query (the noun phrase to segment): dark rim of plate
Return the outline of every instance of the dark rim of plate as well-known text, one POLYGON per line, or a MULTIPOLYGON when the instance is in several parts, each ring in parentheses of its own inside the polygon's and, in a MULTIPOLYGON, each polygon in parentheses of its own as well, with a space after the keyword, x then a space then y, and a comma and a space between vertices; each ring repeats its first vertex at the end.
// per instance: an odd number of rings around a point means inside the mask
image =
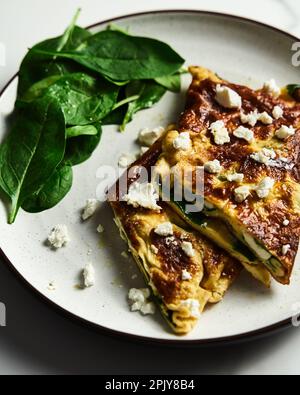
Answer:
MULTIPOLYGON (((185 340, 184 338, 176 339, 158 339, 145 336, 135 335, 107 328, 84 319, 70 312, 52 301, 35 288, 25 279, 8 258, 0 247, 0 256, 7 264, 9 268, 18 278, 22 283, 28 287, 39 300, 43 300, 48 306, 55 309, 65 317, 85 326, 91 329, 96 330, 103 334, 127 340, 149 344, 154 344, 168 346, 197 346, 222 345, 248 341, 264 337, 268 335, 276 333, 286 329, 292 326, 292 317, 269 326, 264 327, 260 329, 236 335, 209 339, 197 340, 185 340)), ((247 18, 224 13, 196 10, 183 10, 157 10, 139 13, 135 13, 112 18, 101 22, 96 23, 87 27, 87 29, 91 29, 114 22, 120 21, 129 18, 152 15, 171 14, 188 14, 221 17, 235 20, 260 26, 281 34, 295 41, 299 41, 299 38, 289 33, 270 25, 247 18)), ((14 80, 19 76, 17 72, 9 81, 5 86, 0 93, 0 99, 14 80)))

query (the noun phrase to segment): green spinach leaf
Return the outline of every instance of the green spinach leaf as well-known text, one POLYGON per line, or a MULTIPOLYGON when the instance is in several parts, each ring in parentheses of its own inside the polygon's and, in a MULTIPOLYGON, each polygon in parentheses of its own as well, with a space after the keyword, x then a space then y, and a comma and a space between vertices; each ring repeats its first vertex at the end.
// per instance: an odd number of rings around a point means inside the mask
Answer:
POLYGON ((84 126, 76 126, 70 127, 66 129, 66 134, 67 138, 72 138, 80 136, 94 136, 98 134, 98 132, 97 128, 93 125, 86 125, 84 126))
MULTIPOLYGON (((23 95, 36 83, 48 77, 55 76, 63 76, 67 73, 70 73, 82 71, 82 67, 75 63, 68 60, 56 59, 52 56, 45 55, 36 53, 36 50, 51 51, 58 51, 62 43, 62 37, 58 37, 56 38, 47 40, 36 45, 28 52, 23 61, 20 68, 19 73, 18 98, 22 99, 23 95)), ((68 35, 68 39, 65 43, 64 50, 73 50, 79 46, 84 40, 91 36, 91 32, 76 26, 72 30, 68 35)))
POLYGON ((48 98, 35 101, 27 105, 27 107, 18 114, 17 120, 12 130, 4 142, 0 147, 0 186, 11 199, 12 205, 9 217, 9 223, 13 223, 17 215, 19 209, 27 198, 40 189, 53 173, 62 160, 64 156, 66 140, 65 135, 65 122, 63 113, 58 103, 54 100, 49 100, 48 98))
POLYGON ((70 138, 67 141, 66 146, 65 157, 65 161, 73 166, 78 165, 84 162, 91 157, 92 154, 95 150, 100 142, 102 134, 102 128, 100 123, 92 125, 97 129, 97 135, 84 135, 76 137, 70 138))
POLYGON ((179 70, 185 61, 168 45, 160 41, 148 38, 130 36, 117 31, 110 31, 106 30, 96 34, 85 40, 81 44, 75 51, 54 51, 35 48, 34 52, 41 55, 56 56, 74 61, 113 80, 121 81, 147 79, 153 79, 173 74, 179 70))
POLYGON ((175 93, 180 93, 181 89, 181 74, 177 73, 172 75, 156 78, 155 80, 156 82, 164 87, 168 90, 175 93))
POLYGON ((56 80, 53 84, 49 84, 54 77, 51 77, 34 85, 25 95, 23 100, 30 101, 34 100, 40 95, 54 98, 59 102, 64 113, 67 125, 75 126, 82 126, 97 122, 109 114, 112 110, 117 100, 119 92, 119 87, 110 83, 103 79, 96 79, 84 73, 75 73, 66 75, 56 80))
POLYGON ((130 103, 129 103, 127 112, 125 116, 121 127, 121 131, 124 131, 127 125, 133 118, 134 114, 141 110, 146 109, 151 107, 158 102, 159 102, 166 92, 166 88, 158 84, 154 81, 135 81, 128 85, 127 89, 127 93, 128 97, 132 97, 134 94, 138 94, 138 99, 130 103))
POLYGON ((22 207, 25 211, 32 213, 38 213, 52 208, 62 201, 67 194, 70 190, 72 186, 73 178, 73 174, 72 167, 67 164, 63 164, 58 167, 47 181, 43 186, 40 191, 36 193, 29 197, 23 202, 22 207))
POLYGON ((295 100, 300 102, 300 85, 298 84, 289 84, 291 85, 287 85, 287 90, 290 96, 294 98, 295 100))

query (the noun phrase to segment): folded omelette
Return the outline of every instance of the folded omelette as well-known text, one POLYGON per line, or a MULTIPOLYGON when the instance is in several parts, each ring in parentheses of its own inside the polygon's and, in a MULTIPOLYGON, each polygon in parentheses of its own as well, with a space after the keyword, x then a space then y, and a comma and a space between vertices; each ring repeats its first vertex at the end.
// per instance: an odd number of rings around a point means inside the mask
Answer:
MULTIPOLYGON (((161 179, 168 177, 174 181, 174 175, 188 169, 193 172, 198 168, 204 167, 204 209, 196 213, 188 213, 186 201, 173 199, 169 204, 189 225, 211 239, 240 261, 256 278, 269 285, 269 273, 279 282, 283 284, 289 283, 299 244, 300 228, 300 106, 286 91, 276 89, 275 82, 270 80, 261 90, 255 91, 243 86, 235 85, 221 79, 209 70, 195 66, 191 70, 193 81, 188 93, 186 109, 180 119, 178 130, 171 131, 164 137, 162 153, 156 163, 156 170, 161 179)), ((195 177, 187 187, 196 192, 195 177)))
POLYGON ((191 331, 197 323, 201 313, 207 304, 217 303, 221 300, 229 287, 239 274, 242 266, 225 252, 214 245, 199 233, 195 231, 184 221, 166 204, 157 200, 152 208, 144 202, 140 202, 141 205, 134 204, 134 189, 137 184, 152 188, 150 183, 139 184, 140 168, 147 169, 149 175, 152 166, 157 162, 162 150, 162 141, 158 141, 146 154, 130 168, 110 191, 108 196, 115 215, 115 221, 119 228, 122 238, 128 242, 129 248, 148 285, 151 289, 164 317, 176 334, 185 334, 191 331), (129 190, 132 194, 132 200, 125 199, 129 190))

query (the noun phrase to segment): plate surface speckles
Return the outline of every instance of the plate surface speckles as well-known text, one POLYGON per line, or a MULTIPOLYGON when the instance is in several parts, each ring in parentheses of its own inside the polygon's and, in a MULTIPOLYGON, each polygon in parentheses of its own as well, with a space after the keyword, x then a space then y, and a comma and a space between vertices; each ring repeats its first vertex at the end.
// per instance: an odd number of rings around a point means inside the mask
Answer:
MULTIPOLYGON (((120 255, 127 247, 120 239, 108 204, 102 204, 96 215, 84 224, 79 218, 86 199, 95 197, 101 179, 97 178, 97 169, 103 165, 113 165, 117 168, 118 159, 122 153, 139 152, 139 147, 135 142, 138 131, 142 128, 168 124, 176 120, 184 104, 184 92, 190 81, 186 75, 182 95, 167 94, 161 103, 154 108, 140 113, 128 127, 126 133, 120 135, 115 127, 104 127, 103 140, 91 160, 75 168, 74 184, 71 192, 59 206, 42 214, 32 215, 21 212, 14 226, 7 226, 5 206, 0 202, 0 220, 1 248, 15 269, 33 288, 52 302, 73 315, 97 326, 128 335, 132 335, 152 340, 183 343, 187 341, 210 342, 230 337, 237 337, 275 325, 289 318, 293 313, 293 307, 300 302, 300 287, 299 256, 290 287, 284 287, 273 283, 271 291, 264 289, 244 273, 226 296, 223 302, 205 312, 197 328, 188 337, 178 338, 170 333, 159 314, 147 318, 129 312, 126 297, 129 288, 145 286, 133 262, 120 255), (66 248, 54 253, 43 244, 51 228, 60 222, 68 225, 72 240, 66 248), (96 287, 81 291, 75 286, 79 283, 81 270, 89 260, 94 263, 96 270, 96 287), (96 229, 101 222, 106 231, 99 236, 96 229), (137 279, 131 279, 137 274, 137 279)), ((158 38, 169 43, 187 60, 187 64, 203 65, 216 71, 224 78, 256 88, 274 76, 281 85, 298 82, 299 70, 292 66, 290 50, 293 40, 291 36, 271 28, 238 18, 207 13, 187 12, 180 11, 149 14, 121 18, 114 22, 136 34, 158 38)), ((6 88, 0 99, 0 135, 1 141, 7 130, 8 116, 12 111, 16 95, 17 79, 6 88)), ((99 24, 93 31, 101 30, 106 24, 99 24)))

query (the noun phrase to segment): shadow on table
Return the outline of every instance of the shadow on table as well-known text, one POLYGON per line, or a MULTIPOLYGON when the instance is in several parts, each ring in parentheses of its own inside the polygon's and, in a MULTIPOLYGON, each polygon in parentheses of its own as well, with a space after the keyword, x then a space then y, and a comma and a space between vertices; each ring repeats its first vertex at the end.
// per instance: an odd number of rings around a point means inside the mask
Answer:
POLYGON ((221 348, 213 347, 199 349, 169 348, 132 343, 108 337, 91 330, 63 317, 36 297, 0 262, 0 300, 6 304, 7 310, 7 328, 0 328, 0 351, 4 361, 8 360, 15 367, 13 372, 9 366, 0 366, 0 374, 237 374, 242 371, 244 367, 253 364, 275 348, 290 340, 290 337, 297 336, 298 331, 290 330, 265 339, 243 344, 228 345, 221 348))

